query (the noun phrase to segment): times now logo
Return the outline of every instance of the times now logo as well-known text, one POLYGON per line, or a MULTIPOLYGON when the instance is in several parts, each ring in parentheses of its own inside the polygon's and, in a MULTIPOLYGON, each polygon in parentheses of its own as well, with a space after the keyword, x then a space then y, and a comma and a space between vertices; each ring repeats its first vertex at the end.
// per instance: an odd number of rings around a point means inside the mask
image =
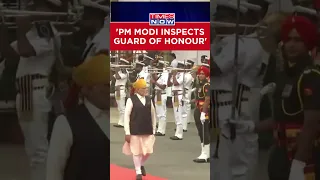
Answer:
POLYGON ((175 13, 149 13, 149 25, 154 26, 174 26, 175 24, 175 13))

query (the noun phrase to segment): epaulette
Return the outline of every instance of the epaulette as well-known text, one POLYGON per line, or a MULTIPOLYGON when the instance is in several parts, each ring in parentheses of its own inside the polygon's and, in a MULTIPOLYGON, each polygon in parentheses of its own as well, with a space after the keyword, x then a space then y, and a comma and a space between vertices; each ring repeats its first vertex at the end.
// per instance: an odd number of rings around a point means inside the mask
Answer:
POLYGON ((312 65, 314 66, 309 66, 304 69, 303 74, 310 74, 311 72, 318 71, 320 70, 320 66, 318 65, 312 65))

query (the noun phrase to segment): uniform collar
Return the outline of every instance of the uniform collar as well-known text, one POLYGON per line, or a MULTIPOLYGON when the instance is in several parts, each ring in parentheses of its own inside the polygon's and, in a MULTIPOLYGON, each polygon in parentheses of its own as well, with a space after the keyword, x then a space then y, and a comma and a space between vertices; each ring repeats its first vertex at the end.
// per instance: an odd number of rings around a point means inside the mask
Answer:
POLYGON ((102 114, 106 112, 98 108, 91 103, 86 99, 84 99, 84 103, 85 107, 86 107, 93 118, 94 118, 98 117, 102 114))

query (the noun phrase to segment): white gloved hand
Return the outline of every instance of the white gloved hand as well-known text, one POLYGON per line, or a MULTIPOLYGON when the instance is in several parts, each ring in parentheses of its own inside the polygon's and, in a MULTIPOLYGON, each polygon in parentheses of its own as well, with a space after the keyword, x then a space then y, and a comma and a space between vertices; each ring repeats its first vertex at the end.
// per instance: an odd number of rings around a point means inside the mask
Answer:
MULTIPOLYGON (((236 132, 241 133, 253 133, 255 130, 255 123, 251 120, 244 120, 239 119, 235 120, 229 120, 230 123, 234 123, 236 126, 236 132)), ((228 126, 230 125, 228 124, 227 124, 228 126)))
POLYGON ((306 165, 306 163, 299 161, 295 159, 293 159, 292 162, 290 171, 289 180, 303 180, 305 179, 304 174, 304 169, 306 165))
POLYGON ((207 115, 203 112, 201 112, 200 119, 200 120, 203 125, 206 119, 205 115, 206 116, 207 115))

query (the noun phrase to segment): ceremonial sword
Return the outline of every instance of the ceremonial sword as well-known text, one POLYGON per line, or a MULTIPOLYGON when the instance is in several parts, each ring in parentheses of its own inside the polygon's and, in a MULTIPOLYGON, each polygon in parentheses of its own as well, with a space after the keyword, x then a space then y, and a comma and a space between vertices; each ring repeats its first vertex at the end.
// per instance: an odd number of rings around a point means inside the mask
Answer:
MULTIPOLYGON (((236 20, 236 24, 235 31, 236 29, 235 38, 235 47, 234 60, 233 69, 234 75, 232 91, 232 98, 233 102, 232 103, 231 116, 231 120, 235 120, 236 116, 236 111, 238 91, 237 92, 238 86, 238 59, 239 41, 239 37, 240 25, 239 27, 240 21, 240 0, 237 0, 237 9, 236 20)), ((233 142, 235 140, 236 136, 236 126, 235 122, 229 122, 230 130, 230 140, 233 142)))

